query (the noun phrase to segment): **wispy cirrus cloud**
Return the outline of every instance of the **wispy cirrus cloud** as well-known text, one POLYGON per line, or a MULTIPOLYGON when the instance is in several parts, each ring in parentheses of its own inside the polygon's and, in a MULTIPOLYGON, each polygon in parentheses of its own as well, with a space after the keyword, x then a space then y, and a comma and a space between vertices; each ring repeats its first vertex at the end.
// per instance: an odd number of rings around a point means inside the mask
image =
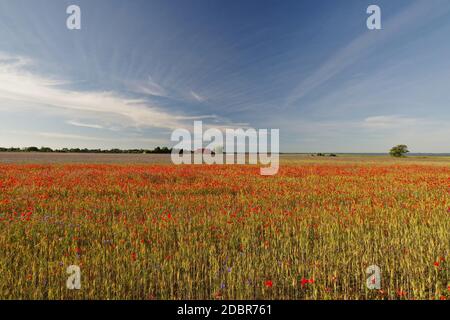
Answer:
MULTIPOLYGON (((301 121, 296 121, 297 127, 290 131, 302 134, 317 134, 321 135, 325 133, 332 135, 337 132, 350 131, 369 131, 381 134, 389 134, 395 131, 401 132, 407 130, 423 130, 435 126, 442 126, 445 122, 444 120, 440 121, 432 119, 416 117, 410 117, 402 115, 375 115, 362 118, 343 120, 311 120, 305 119, 301 121)), ((292 127, 292 121, 286 120, 284 124, 280 124, 281 128, 283 125, 292 127)))
POLYGON ((397 115, 390 115, 388 116, 373 116, 365 118, 360 125, 365 128, 375 128, 379 129, 388 128, 402 128, 406 126, 424 125, 430 122, 423 119, 414 118, 410 117, 405 117, 397 115))
MULTIPOLYGON (((132 99, 112 91, 80 91, 62 88, 61 84, 68 85, 67 81, 40 75, 31 72, 28 68, 34 62, 28 58, 11 56, 0 52, 0 106, 3 110, 13 112, 22 109, 39 109, 48 113, 72 118, 81 116, 85 119, 90 119, 96 123, 95 127, 102 126, 103 122, 123 127, 174 128, 182 126, 184 122, 195 117, 169 113, 143 99, 132 99)), ((72 121, 72 125, 83 126, 83 123, 77 123, 72 121)))
POLYGON ((79 122, 74 120, 70 120, 66 122, 66 123, 73 126, 89 128, 98 129, 103 129, 104 127, 100 125, 96 124, 92 124, 79 122))
POLYGON ((148 76, 147 80, 144 82, 137 83, 133 83, 129 85, 130 90, 137 93, 147 95, 161 97, 168 97, 168 91, 155 81, 153 79, 151 76, 148 76))
POLYGON ((190 93, 193 98, 197 101, 199 102, 203 102, 207 99, 206 98, 197 93, 193 91, 190 92, 190 93))
POLYGON ((416 1, 397 15, 384 22, 383 23, 383 30, 377 31, 371 31, 367 30, 348 44, 339 50, 323 63, 297 86, 292 91, 288 96, 286 100, 286 107, 303 98, 311 92, 370 54, 373 49, 409 31, 413 28, 424 24, 431 20, 449 13, 450 7, 450 2, 443 0, 437 0, 435 1, 416 1))
POLYGON ((321 152, 325 150, 332 152, 339 150, 343 152, 387 152, 394 144, 405 143, 415 152, 448 152, 450 145, 447 138, 450 134, 450 129, 445 119, 440 120, 424 117, 413 117, 402 115, 386 115, 376 115, 349 120, 319 120, 305 119, 301 121, 295 121, 295 127, 292 120, 285 120, 277 125, 287 128, 283 133, 287 139, 306 152, 321 152), (345 143, 350 139, 354 139, 359 143, 351 144, 345 143))
POLYGON ((34 137, 38 137, 62 140, 87 141, 98 142, 137 142, 157 144, 164 144, 165 140, 156 138, 136 137, 121 137, 117 138, 101 137, 95 137, 86 135, 72 134, 50 131, 52 132, 42 131, 35 131, 13 130, 8 130, 7 133, 16 135, 20 135, 34 137))

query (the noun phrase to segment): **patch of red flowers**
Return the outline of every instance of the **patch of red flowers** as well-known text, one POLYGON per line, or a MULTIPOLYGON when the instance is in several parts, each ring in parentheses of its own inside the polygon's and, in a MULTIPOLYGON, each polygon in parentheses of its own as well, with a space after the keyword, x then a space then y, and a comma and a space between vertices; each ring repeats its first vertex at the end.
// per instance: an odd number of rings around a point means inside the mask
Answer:
POLYGON ((268 288, 272 288, 273 284, 273 281, 271 280, 266 280, 265 282, 265 286, 268 288))
POLYGON ((309 279, 302 278, 301 281, 301 285, 303 289, 307 284, 312 284, 314 283, 314 279, 313 278, 309 279))
POLYGON ((398 290, 397 293, 398 297, 402 297, 406 296, 406 292, 402 290, 398 290))

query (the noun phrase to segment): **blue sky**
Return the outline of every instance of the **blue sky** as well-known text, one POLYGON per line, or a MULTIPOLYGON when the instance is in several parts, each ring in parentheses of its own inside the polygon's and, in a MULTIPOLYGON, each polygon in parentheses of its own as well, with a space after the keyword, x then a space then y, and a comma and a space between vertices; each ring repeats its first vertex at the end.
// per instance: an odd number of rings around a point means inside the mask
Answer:
POLYGON ((195 120, 203 120, 206 126, 222 128, 230 127, 279 128, 281 152, 386 152, 392 145, 404 143, 414 152, 450 152, 450 2, 446 0, 393 1, 335 0, 296 1, 236 0, 143 0, 49 1, 0 0, 0 146, 31 146, 109 148, 150 148, 160 145, 171 146, 170 135, 175 128, 190 128, 195 120), (382 30, 367 30, 367 7, 371 4, 380 5, 382 15, 382 30), (82 30, 68 30, 66 8, 72 4, 81 6, 82 30))

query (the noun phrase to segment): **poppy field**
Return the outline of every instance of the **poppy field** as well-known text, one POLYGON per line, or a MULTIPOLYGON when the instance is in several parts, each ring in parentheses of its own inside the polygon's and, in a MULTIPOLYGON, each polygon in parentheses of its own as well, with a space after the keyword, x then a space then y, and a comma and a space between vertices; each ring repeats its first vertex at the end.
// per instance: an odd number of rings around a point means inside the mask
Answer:
POLYGON ((443 299, 450 298, 449 264, 450 254, 450 165, 444 164, 372 162, 308 162, 285 162, 276 176, 260 176, 258 166, 236 165, 226 166, 151 164, 0 164, 0 299, 443 299), (81 288, 73 290, 67 288, 67 268, 72 265, 80 266, 81 274, 81 288), (373 265, 380 267, 381 289, 368 289, 366 268, 373 265))

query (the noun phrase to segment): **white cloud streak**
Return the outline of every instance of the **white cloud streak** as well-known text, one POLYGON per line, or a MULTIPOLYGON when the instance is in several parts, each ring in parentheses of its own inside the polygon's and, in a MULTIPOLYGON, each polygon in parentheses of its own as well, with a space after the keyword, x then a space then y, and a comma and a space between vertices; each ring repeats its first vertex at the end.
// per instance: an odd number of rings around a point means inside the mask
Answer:
POLYGON ((72 118, 81 116, 86 119, 92 119, 96 122, 109 123, 124 127, 148 127, 172 129, 182 126, 185 120, 192 118, 179 115, 171 114, 143 100, 130 99, 114 92, 84 91, 79 91, 64 89, 59 85, 68 83, 32 73, 27 70, 33 61, 22 57, 12 57, 0 52, 0 106, 4 110, 12 112, 25 108, 39 108, 51 114, 63 115, 72 118))
POLYGON ((5 133, 16 135, 23 135, 27 136, 48 138, 52 139, 65 140, 90 141, 105 142, 140 142, 158 144, 164 144, 166 141, 162 139, 157 139, 141 137, 127 137, 117 138, 97 137, 82 135, 62 133, 60 132, 50 132, 40 131, 36 132, 15 130, 10 130, 5 133))
POLYGON ((376 128, 380 129, 387 128, 400 128, 406 126, 412 126, 420 124, 423 125, 427 124, 427 121, 421 119, 405 117, 400 116, 396 115, 392 115, 388 116, 374 116, 365 118, 363 122, 359 125, 365 128, 376 128))
POLYGON ((66 122, 66 123, 73 126, 89 128, 98 129, 103 129, 104 127, 100 125, 94 124, 83 123, 72 120, 70 120, 66 122))
POLYGON ((438 0, 436 1, 416 1, 405 10, 396 16, 383 23, 383 30, 377 31, 372 31, 366 30, 363 34, 356 38, 347 45, 336 52, 332 57, 327 60, 317 69, 297 86, 286 99, 286 106, 291 105, 302 98, 346 69, 369 54, 373 48, 395 38, 406 31, 410 31, 412 26, 416 26, 421 25, 435 18, 447 13, 449 10, 449 2, 444 0, 438 0))
POLYGON ((199 102, 203 102, 207 99, 206 98, 193 91, 190 92, 190 93, 193 98, 197 101, 199 102))
POLYGON ((161 85, 154 81, 152 77, 148 75, 148 79, 145 83, 135 84, 131 84, 130 89, 135 92, 146 95, 162 97, 168 97, 168 94, 166 90, 161 85))

